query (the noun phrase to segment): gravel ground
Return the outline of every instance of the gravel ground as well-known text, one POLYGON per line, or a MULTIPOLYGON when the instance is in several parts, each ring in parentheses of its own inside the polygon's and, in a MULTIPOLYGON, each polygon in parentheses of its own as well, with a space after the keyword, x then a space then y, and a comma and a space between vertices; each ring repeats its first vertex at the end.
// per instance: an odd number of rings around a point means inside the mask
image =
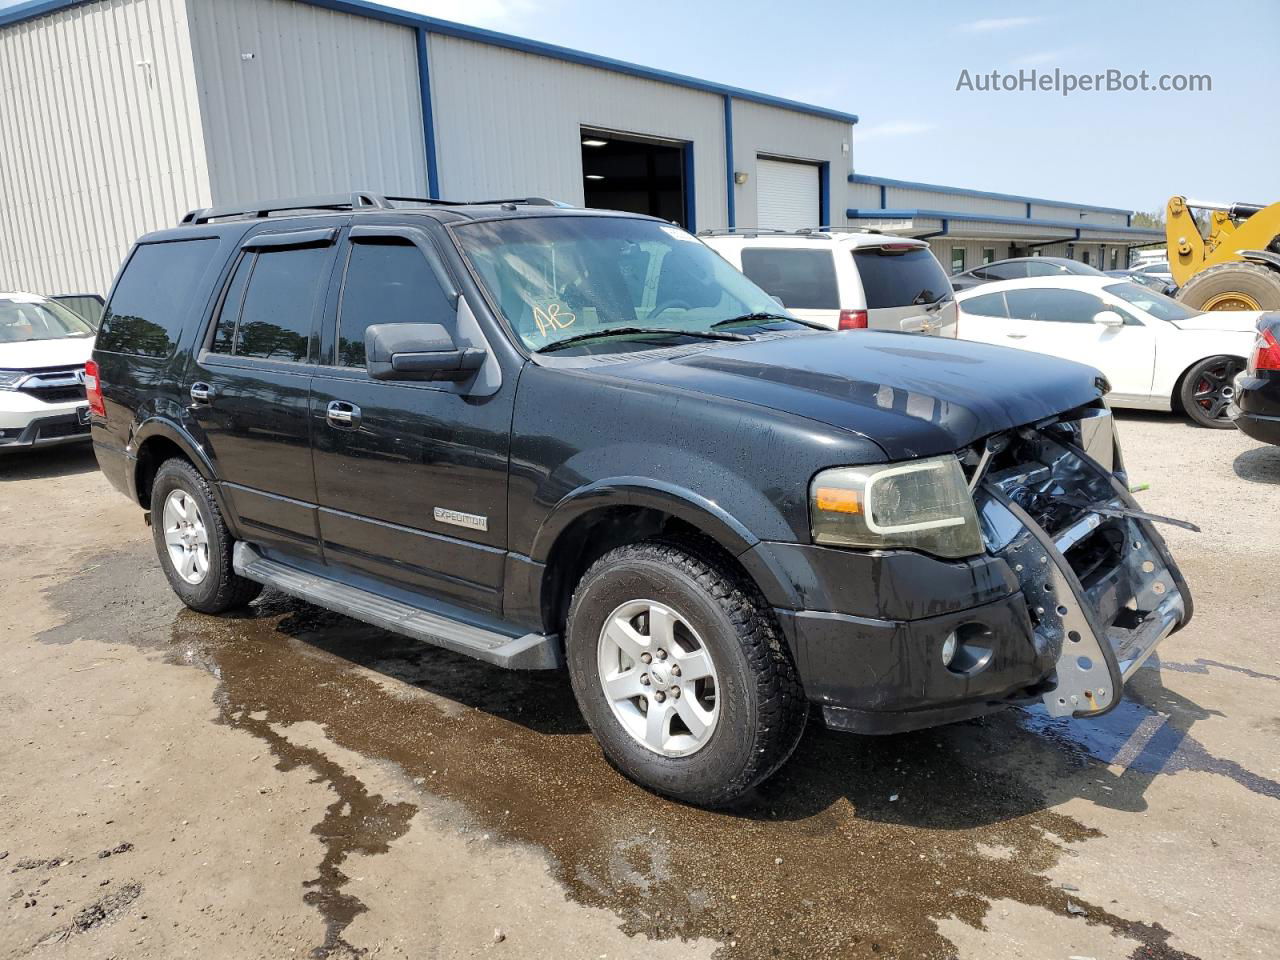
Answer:
POLYGON ((624 781, 602 761, 560 676, 510 674, 269 594, 240 617, 206 618, 181 609, 158 570, 141 513, 108 487, 85 449, 0 459, 0 630, 7 650, 0 677, 0 957, 696 957, 1271 958, 1279 952, 1280 660, 1275 642, 1280 551, 1280 452, 1232 432, 1197 429, 1170 415, 1119 415, 1132 480, 1152 485, 1139 499, 1148 510, 1198 522, 1201 534, 1165 528, 1195 597, 1196 617, 1132 680, 1122 707, 1098 721, 1064 722, 1022 709, 925 733, 873 739, 831 734, 814 724, 784 772, 731 812, 709 813, 661 801, 624 781))

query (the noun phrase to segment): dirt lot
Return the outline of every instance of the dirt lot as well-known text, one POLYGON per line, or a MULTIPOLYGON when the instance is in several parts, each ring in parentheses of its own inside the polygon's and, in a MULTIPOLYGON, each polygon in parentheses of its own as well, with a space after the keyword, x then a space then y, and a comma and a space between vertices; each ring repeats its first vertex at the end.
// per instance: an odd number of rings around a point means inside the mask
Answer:
POLYGON ((791 765, 738 809, 714 814, 663 802, 621 780, 601 759, 560 676, 506 673, 268 594, 241 618, 208 619, 181 609, 158 569, 141 513, 108 487, 84 449, 0 460, 0 867, 0 957, 574 957, 1181 958, 1275 957, 1280 950, 1280 656, 1276 643, 1280 606, 1280 451, 1164 416, 1121 415, 1121 430, 1133 479, 1153 484, 1140 498, 1149 509, 1198 521, 1204 533, 1166 532, 1195 594, 1196 616, 1131 683, 1125 704, 1102 720, 1070 723, 1025 710, 923 733, 871 739, 829 734, 813 723, 791 765))

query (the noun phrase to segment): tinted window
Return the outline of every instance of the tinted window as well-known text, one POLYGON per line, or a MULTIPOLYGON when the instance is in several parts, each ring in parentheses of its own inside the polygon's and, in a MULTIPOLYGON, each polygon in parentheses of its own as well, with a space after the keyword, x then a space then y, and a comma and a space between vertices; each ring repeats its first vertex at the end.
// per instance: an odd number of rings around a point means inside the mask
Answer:
POLYGON ((966 314, 991 317, 1008 318, 1003 293, 993 293, 973 297, 963 301, 961 308, 966 314))
POLYGON ((352 246, 347 268, 340 312, 337 363, 344 366, 363 366, 365 362, 365 330, 370 325, 388 323, 440 323, 452 328, 455 312, 423 254, 411 243, 360 242, 352 246))
POLYGON ((950 282, 934 255, 926 248, 914 247, 904 251, 875 248, 854 251, 853 255, 864 289, 867 310, 931 303, 952 293, 950 282))
POLYGON ((1026 262, 995 264, 985 267, 981 270, 975 270, 974 274, 985 279, 996 280, 1021 279, 1028 275, 1028 266, 1026 262))
POLYGON ((219 308, 219 315, 210 349, 215 353, 231 354, 234 349, 236 324, 250 273, 254 265, 255 255, 251 253, 246 253, 241 256, 219 308))
POLYGON ((1064 267, 1057 263, 1043 260, 1038 261, 1034 260, 1024 264, 1025 270, 1024 276, 1037 277, 1057 276, 1067 272, 1064 267))
POLYGON ((1010 316, 1021 319, 1050 322, 1091 323, 1094 315, 1106 308, 1100 298, 1082 291, 1048 288, 1011 290, 1005 293, 1010 316))
POLYGON ((266 251, 256 254, 234 335, 234 355, 282 361, 303 361, 307 360, 316 298, 321 287, 321 278, 331 252, 327 245, 266 251))
POLYGON ((154 357, 168 356, 180 335, 184 324, 204 289, 200 282, 211 263, 220 243, 215 237, 191 240, 140 245, 130 258, 108 304, 97 339, 97 349, 154 357))
POLYGON ((834 259, 831 250, 800 250, 751 248, 742 250, 742 268, 744 273, 769 294, 779 298, 785 307, 797 309, 840 309, 834 259))

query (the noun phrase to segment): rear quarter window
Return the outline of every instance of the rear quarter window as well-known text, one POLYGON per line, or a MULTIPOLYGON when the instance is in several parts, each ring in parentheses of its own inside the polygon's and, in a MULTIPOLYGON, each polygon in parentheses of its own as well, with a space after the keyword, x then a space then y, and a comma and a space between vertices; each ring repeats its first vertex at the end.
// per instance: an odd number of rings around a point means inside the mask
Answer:
POLYGON ((892 251, 876 247, 853 251, 854 262, 862 282, 868 310, 932 303, 952 293, 950 281, 932 252, 925 248, 914 248, 904 251, 892 251))
POLYGON ((197 306, 203 304, 209 285, 208 272, 212 270, 220 242, 216 237, 138 245, 127 263, 104 313, 96 344, 98 350, 148 357, 164 357, 170 354, 197 306))
POLYGON ((968 314, 978 316, 1002 318, 1007 318, 1008 314, 1003 293, 990 293, 965 299, 961 304, 961 309, 968 314))
POLYGON ((836 310, 840 307, 833 254, 830 250, 747 248, 742 250, 742 272, 770 295, 780 299, 784 307, 794 309, 825 309, 836 310))

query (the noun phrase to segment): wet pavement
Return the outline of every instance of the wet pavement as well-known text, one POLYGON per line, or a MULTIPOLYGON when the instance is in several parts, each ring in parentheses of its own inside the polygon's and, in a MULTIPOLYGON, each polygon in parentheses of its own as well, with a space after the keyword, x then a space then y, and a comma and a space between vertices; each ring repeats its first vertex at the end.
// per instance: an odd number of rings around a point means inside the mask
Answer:
MULTIPOLYGON (((1034 908, 1114 936, 1118 956, 1169 958, 1274 955, 1276 917, 1245 917, 1232 940, 1209 939, 1218 949, 1191 951, 1201 921, 1187 909, 1141 910, 1084 882, 1064 882, 1063 864, 1107 848, 1117 823, 1130 836, 1147 830, 1180 848, 1153 860, 1152 884, 1177 885, 1161 857, 1184 866, 1188 887, 1232 882, 1204 875, 1220 862, 1190 820, 1149 816, 1153 798, 1173 777, 1194 785, 1198 803, 1217 808, 1222 797, 1275 818, 1280 789, 1271 749, 1224 750, 1234 734, 1201 740, 1197 726, 1229 723, 1241 697, 1269 704, 1253 737, 1276 742, 1280 667, 1251 643, 1234 652, 1225 637, 1193 627, 1172 641, 1130 684, 1125 702, 1109 716, 1085 723, 1051 719, 1039 710, 1017 710, 929 731, 875 739, 829 733, 816 713, 796 754, 781 773, 732 809, 710 812, 661 800, 630 784, 606 764, 576 710, 565 674, 508 672, 378 630, 269 592, 243 615, 209 618, 180 608, 159 572, 145 531, 114 549, 82 548, 79 564, 90 575, 59 578, 41 589, 56 621, 31 639, 45 646, 109 643, 142 651, 148 664, 182 666, 215 678, 211 723, 253 737, 281 773, 299 772, 331 793, 319 817, 298 827, 318 841, 320 854, 296 895, 300 910, 315 911, 323 932, 307 949, 314 958, 360 956, 371 944, 350 931, 370 910, 355 887, 352 864, 400 853, 400 869, 420 869, 401 849, 416 816, 436 817, 487 844, 524 845, 546 853, 552 876, 574 903, 606 910, 639 942, 678 940, 710 944, 717 957, 955 957, 960 948, 941 931, 944 919, 981 931, 994 902, 1034 908), (419 798, 386 795, 342 762, 348 752, 388 766, 413 783, 419 798), (287 735, 301 725, 318 726, 337 751, 287 735), (1202 694, 1228 686, 1233 695, 1207 700, 1202 694)), ((1254 896, 1275 903, 1274 825, 1255 836, 1261 861, 1239 863, 1254 896)), ((1233 619, 1214 589, 1200 618, 1219 628, 1233 619)), ((1247 845, 1254 825, 1215 818, 1212 827, 1247 845)), ((1069 957, 1070 949, 1052 944, 1028 955, 1069 957)), ((1194 589, 1201 565, 1181 557, 1194 589)), ((983 956, 1015 956, 992 943, 983 956)), ((486 950, 507 946, 500 931, 486 950)))

